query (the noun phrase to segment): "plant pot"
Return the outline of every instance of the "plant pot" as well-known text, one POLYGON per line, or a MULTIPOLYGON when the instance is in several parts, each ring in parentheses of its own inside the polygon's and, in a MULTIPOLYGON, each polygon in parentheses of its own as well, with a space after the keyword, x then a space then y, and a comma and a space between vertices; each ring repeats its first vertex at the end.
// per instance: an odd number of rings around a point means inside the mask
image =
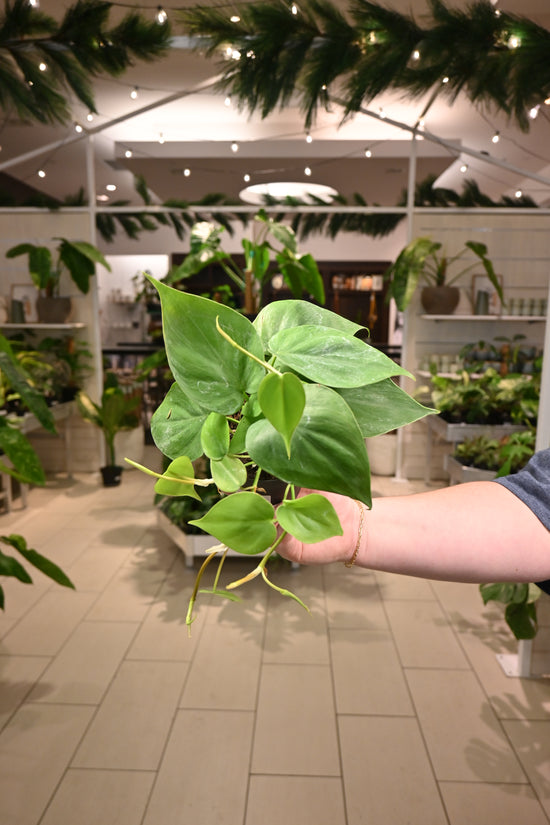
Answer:
POLYGON ((121 466, 113 465, 108 465, 100 468, 103 481, 103 486, 107 487, 118 486, 120 483, 123 469, 121 466))
POLYGON ((70 297, 48 297, 39 295, 36 300, 36 307, 38 319, 40 323, 45 323, 58 324, 66 322, 71 312, 72 306, 70 297))
POLYGON ((395 475, 397 468, 397 435, 394 433, 386 433, 365 439, 369 461, 371 471, 373 475, 390 476, 395 475))
POLYGON ((427 286, 422 289, 421 294, 421 302, 424 309, 427 314, 437 314, 448 315, 453 313, 459 302, 460 296, 460 291, 458 287, 450 286, 427 286))

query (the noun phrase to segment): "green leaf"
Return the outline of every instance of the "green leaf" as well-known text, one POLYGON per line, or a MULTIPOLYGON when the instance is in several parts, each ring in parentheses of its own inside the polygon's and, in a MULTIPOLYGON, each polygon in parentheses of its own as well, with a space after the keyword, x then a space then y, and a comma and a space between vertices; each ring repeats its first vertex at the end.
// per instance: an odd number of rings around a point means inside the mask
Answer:
POLYGON ((16 360, 9 344, 5 337, 0 334, 0 371, 4 372, 8 379, 12 389, 19 394, 26 405, 46 430, 54 434, 56 433, 55 423, 51 411, 46 404, 43 396, 28 382, 26 374, 16 360))
POLYGON ((23 583, 32 584, 32 579, 23 566, 14 558, 5 554, 0 549, 0 576, 14 577, 23 583))
POLYGON ((354 415, 342 397, 332 389, 314 384, 305 384, 306 402, 303 416, 294 434, 292 444, 292 459, 288 458, 283 438, 268 420, 263 419, 252 424, 247 433, 246 443, 249 454, 255 463, 273 475, 287 482, 314 489, 344 494, 357 499, 371 507, 370 474, 365 444, 354 415))
POLYGON ((212 412, 207 417, 201 431, 201 443, 203 451, 208 458, 216 460, 220 460, 228 454, 230 440, 229 425, 226 417, 216 412, 212 412))
POLYGON ((159 291, 162 308, 164 337, 169 365, 174 376, 183 393, 196 403, 225 415, 231 414, 241 407, 245 392, 255 392, 265 373, 264 368, 223 338, 216 328, 217 316, 223 330, 241 346, 263 360, 264 354, 261 342, 253 326, 244 316, 228 307, 201 297, 178 291, 149 278, 159 291))
POLYGON ((239 454, 244 452, 246 448, 246 433, 250 425, 251 421, 247 418, 243 416, 239 422, 235 430, 231 439, 229 453, 233 455, 239 454))
POLYGON ((283 438, 289 459, 291 454, 291 442, 292 436, 302 416, 305 404, 305 394, 303 385, 299 378, 290 372, 279 375, 272 373, 265 376, 258 390, 258 399, 263 413, 283 438))
POLYGON ((365 328, 331 311, 306 301, 296 300, 283 300, 270 303, 261 310, 253 324, 261 338, 264 349, 268 349, 268 343, 273 336, 281 330, 304 325, 319 325, 344 332, 352 336, 359 331, 365 328))
POLYGON ((185 455, 194 460, 202 456, 201 431, 209 412, 187 396, 175 382, 170 388, 164 399, 151 418, 151 433, 156 445, 162 453, 173 459, 181 455, 185 455))
POLYGON ((351 388, 342 388, 337 390, 350 407, 357 421, 363 436, 369 437, 388 432, 418 420, 437 411, 422 405, 400 388, 390 377, 381 381, 361 387, 351 388))
POLYGON ((247 476, 247 472, 245 467, 241 460, 233 456, 226 456, 219 460, 211 460, 210 464, 212 477, 219 490, 229 493, 236 492, 245 484, 247 476))
POLYGON ((48 281, 52 275, 52 267, 53 265, 51 252, 47 247, 34 245, 29 243, 23 243, 10 248, 6 253, 6 258, 12 258, 17 257, 23 254, 28 254, 29 258, 29 272, 35 286, 39 289, 45 288, 48 281))
POLYGON ((186 456, 180 456, 171 462, 161 477, 156 482, 154 488, 155 493, 160 495, 175 496, 188 496, 200 500, 200 497, 195 490, 193 482, 194 476, 194 469, 191 460, 186 456))
POLYGON ((312 544, 334 536, 343 534, 343 530, 338 517, 334 508, 327 498, 318 494, 310 494, 297 499, 284 501, 277 509, 277 518, 281 527, 300 541, 308 544, 312 544))
POLYGON ((532 603, 524 603, 512 603, 507 606, 505 612, 505 620, 515 636, 518 640, 525 640, 534 638, 538 629, 538 625, 536 611, 536 606, 532 603))
POLYGON ((237 552, 249 555, 261 553, 273 544, 276 538, 276 528, 274 522, 274 508, 269 502, 257 493, 247 492, 240 492, 227 497, 216 503, 205 516, 197 520, 193 520, 189 522, 214 536, 219 541, 237 552))
POLYGON ((297 328, 285 329, 277 333, 269 340, 268 347, 278 360, 291 369, 313 381, 334 387, 358 387, 377 382, 394 375, 411 375, 381 352, 355 337, 340 331, 321 326, 303 325, 297 328))
POLYGON ((0 417, 0 449, 14 466, 10 468, 2 462, 7 472, 25 483, 40 485, 45 485, 45 474, 37 454, 24 434, 18 429, 17 425, 12 426, 4 417, 0 417))
POLYGON ((64 238, 58 238, 61 242, 59 248, 59 257, 69 271, 73 280, 81 292, 86 294, 89 290, 89 282, 90 278, 95 272, 95 264, 99 263, 111 272, 111 268, 100 251, 96 247, 89 243, 84 241, 70 241, 64 238))
MULTIPOLYGON (((33 549, 27 547, 26 540, 21 536, 16 534, 12 534, 8 536, 0 536, 1 541, 15 548, 25 559, 29 563, 39 570, 45 575, 60 585, 74 589, 74 585, 60 567, 33 549)), ((30 577, 26 580, 22 579, 20 580, 30 582, 30 577)))

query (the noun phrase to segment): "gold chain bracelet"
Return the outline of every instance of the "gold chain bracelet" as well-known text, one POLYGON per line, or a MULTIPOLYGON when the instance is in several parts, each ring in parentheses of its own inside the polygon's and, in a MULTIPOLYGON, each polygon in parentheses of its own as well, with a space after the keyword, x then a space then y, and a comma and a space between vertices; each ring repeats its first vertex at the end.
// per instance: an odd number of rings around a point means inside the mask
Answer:
POLYGON ((349 561, 344 562, 345 567, 350 568, 353 566, 357 558, 361 540, 364 522, 365 508, 359 501, 355 500, 355 502, 359 508, 360 512, 360 520, 359 524, 357 540, 355 548, 352 556, 349 561))

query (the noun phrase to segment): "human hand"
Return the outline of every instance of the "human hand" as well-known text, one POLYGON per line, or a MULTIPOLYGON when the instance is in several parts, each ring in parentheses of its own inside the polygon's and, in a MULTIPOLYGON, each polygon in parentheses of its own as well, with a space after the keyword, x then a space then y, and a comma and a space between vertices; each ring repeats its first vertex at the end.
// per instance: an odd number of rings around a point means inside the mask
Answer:
MULTIPOLYGON (((323 564, 335 562, 347 562, 352 558, 359 536, 359 528, 361 517, 361 510, 365 505, 357 506, 357 502, 350 498, 333 493, 323 492, 321 494, 332 504, 339 518, 343 531, 343 535, 335 536, 313 544, 305 544, 289 534, 285 535, 281 542, 277 547, 277 552, 283 557, 293 562, 301 564, 323 564)), ((319 491, 302 488, 298 497, 319 491)))

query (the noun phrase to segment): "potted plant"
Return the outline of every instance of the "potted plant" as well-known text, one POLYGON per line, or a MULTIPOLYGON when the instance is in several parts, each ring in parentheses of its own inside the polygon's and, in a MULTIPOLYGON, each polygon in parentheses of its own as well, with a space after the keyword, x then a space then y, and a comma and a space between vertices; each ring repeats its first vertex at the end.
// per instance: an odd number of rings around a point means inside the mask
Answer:
MULTIPOLYGON (((0 472, 9 478, 13 477, 21 483, 43 486, 45 482, 45 475, 37 455, 26 437, 12 419, 5 415, 0 415, 0 472)), ((52 415, 39 392, 29 382, 25 372, 16 358, 7 339, 0 334, 0 376, 7 376, 10 385, 20 396, 45 429, 55 434, 55 427, 52 415)), ((18 534, 0 535, 0 543, 17 552, 23 561, 39 570, 58 584, 75 589, 74 585, 57 565, 27 545, 25 538, 18 534)), ((0 576, 13 577, 26 584, 32 584, 32 579, 27 570, 16 557, 0 549, 0 576)), ((5 608, 4 592, 0 584, 0 610, 5 608)))
POLYGON ((105 376, 104 387, 100 403, 96 403, 83 391, 79 392, 77 399, 78 408, 84 419, 89 421, 97 426, 102 430, 107 450, 107 464, 100 468, 104 486, 115 486, 120 484, 123 468, 116 462, 115 443, 115 436, 121 431, 134 429, 139 425, 140 419, 138 411, 141 401, 140 394, 123 392, 115 373, 107 372, 105 376))
POLYGON ((451 314, 459 303, 460 291, 454 284, 467 272, 471 271, 477 264, 468 265, 451 276, 450 269, 457 262, 463 259, 468 250, 477 256, 502 302, 502 289, 487 254, 486 244, 468 240, 463 249, 454 255, 440 254, 443 245, 426 237, 418 237, 402 249, 395 261, 385 272, 384 278, 388 284, 387 299, 394 298, 399 311, 404 311, 409 304, 419 283, 425 283, 421 293, 421 301, 426 312, 432 314, 451 314))
POLYGON ((101 252, 93 245, 84 241, 70 241, 64 238, 54 238, 59 242, 56 249, 55 260, 49 247, 28 243, 22 243, 8 249, 5 257, 14 258, 24 254, 28 255, 29 270, 32 281, 38 291, 36 306, 39 321, 45 323, 64 323, 69 316, 71 309, 71 298, 59 294, 61 276, 65 270, 81 292, 85 294, 89 291, 90 277, 95 273, 95 266, 98 262, 110 271, 110 267, 101 252))
POLYGON ((214 263, 218 263, 244 296, 244 313, 253 316, 261 305, 261 288, 276 272, 280 273, 294 297, 301 298, 304 292, 309 293, 320 305, 325 303, 323 279, 311 254, 299 254, 295 234, 292 229, 268 217, 263 209, 255 216, 256 240, 242 239, 245 262, 243 270, 232 256, 221 248, 221 238, 224 228, 207 222, 201 222, 194 225, 191 231, 190 251, 181 265, 173 269, 163 281, 171 285, 188 278, 214 263))
MULTIPOLYGON (((246 580, 260 574, 272 588, 265 566, 286 531, 311 544, 342 532, 335 511, 325 497, 315 494, 296 498, 298 486, 346 494, 371 506, 370 473, 364 438, 407 424, 433 412, 410 397, 391 380, 393 376, 409 373, 358 337, 362 327, 315 304, 300 300, 278 300, 264 307, 253 322, 231 308, 152 280, 160 294, 166 351, 174 382, 152 419, 152 435, 158 447, 171 461, 162 474, 141 468, 156 478, 155 491, 160 495, 198 497, 197 488, 214 486, 222 496, 201 518, 190 521, 212 535, 219 543, 200 570, 195 590, 209 560, 227 548, 246 555, 265 554, 246 580), (260 493, 262 469, 284 483, 282 502, 277 509, 260 493), (207 458, 208 478, 196 478, 193 462, 203 455, 207 458)), ((229 591, 243 582, 232 582, 229 591)), ((188 617, 191 623, 193 596, 188 617)))

